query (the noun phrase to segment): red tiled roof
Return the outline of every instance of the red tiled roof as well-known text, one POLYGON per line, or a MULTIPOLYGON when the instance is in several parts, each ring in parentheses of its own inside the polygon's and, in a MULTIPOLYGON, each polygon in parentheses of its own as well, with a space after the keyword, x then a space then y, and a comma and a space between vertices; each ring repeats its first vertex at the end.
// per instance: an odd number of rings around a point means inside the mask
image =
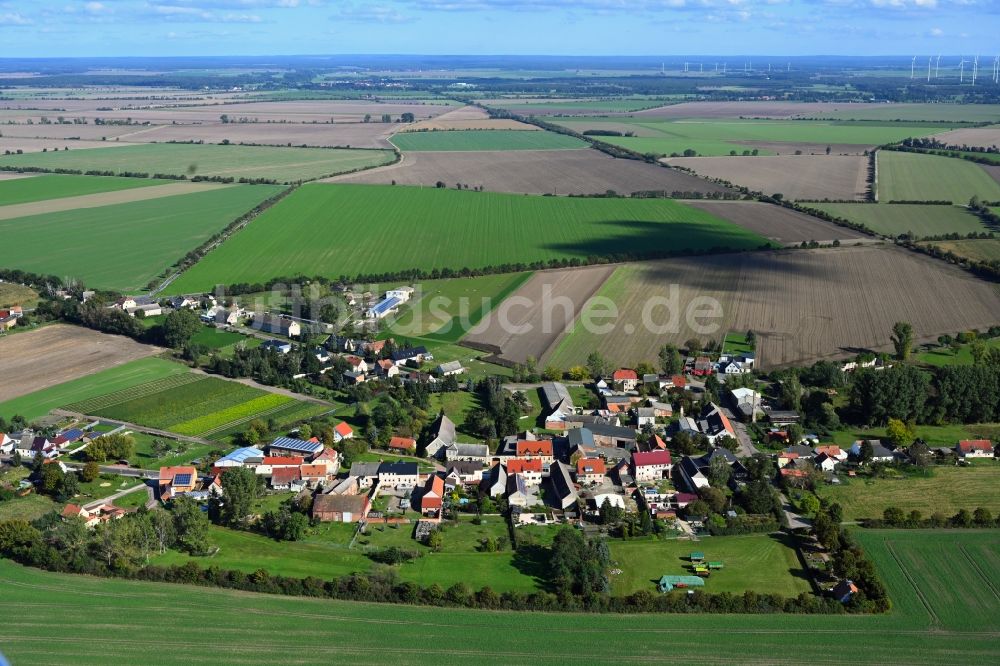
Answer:
POLYGON ((301 477, 300 467, 288 467, 274 470, 271 481, 272 485, 283 485, 292 481, 299 480, 301 477))
POLYGON ((597 474, 604 475, 606 472, 606 466, 604 461, 599 458, 580 458, 577 463, 577 475, 584 475, 597 474))
POLYGON ((628 369, 618 369, 613 373, 612 377, 614 381, 630 380, 631 379, 638 380, 638 375, 634 370, 628 369))
POLYGON ((347 423, 343 421, 334 427, 335 432, 345 437, 349 435, 353 434, 353 430, 347 423))
POLYGON ((301 465, 305 462, 303 457, 268 456, 262 459, 264 465, 279 466, 296 467, 301 465))
POLYGON ((523 473, 528 472, 541 473, 542 469, 542 460, 537 459, 510 459, 507 463, 507 470, 509 474, 523 473))
POLYGON ((428 484, 428 488, 427 492, 435 495, 440 499, 444 493, 444 479, 435 474, 430 477, 428 484))
POLYGON ((800 477, 804 477, 808 476, 808 471, 796 468, 786 467, 780 470, 781 476, 800 477))
POLYGON ((993 446, 990 440, 981 439, 979 440, 963 440, 959 442, 959 450, 964 452, 981 451, 993 451, 993 446))
POLYGON ((517 457, 542 456, 550 457, 553 456, 553 446, 551 440, 541 440, 537 441, 523 440, 517 440, 516 453, 517 457))
POLYGON ((671 456, 669 450, 657 450, 648 452, 637 452, 632 454, 632 460, 635 467, 649 466, 654 465, 671 465, 671 456))
POLYGON ((62 517, 70 517, 79 516, 83 513, 83 509, 79 506, 74 504, 67 504, 64 508, 62 512, 62 517))
POLYGON ((686 378, 682 375, 675 375, 671 377, 671 381, 674 387, 679 388, 684 388, 686 385, 686 378))
POLYGON ((313 459, 314 462, 319 461, 334 460, 339 457, 339 453, 334 449, 327 447, 319 454, 313 459))
POLYGON ((326 477, 327 473, 327 469, 325 465, 313 464, 304 464, 299 467, 301 477, 326 477))
POLYGON ((835 445, 824 445, 815 447, 814 451, 818 453, 824 453, 831 457, 835 457, 840 456, 842 452, 839 446, 835 445))
POLYGON ((665 449, 667 448, 665 443, 662 439, 658 434, 654 434, 654 441, 657 448, 661 449, 665 449))
POLYGON ((412 438, 394 436, 390 438, 389 447, 391 449, 395 449, 410 450, 416 448, 416 440, 412 438))

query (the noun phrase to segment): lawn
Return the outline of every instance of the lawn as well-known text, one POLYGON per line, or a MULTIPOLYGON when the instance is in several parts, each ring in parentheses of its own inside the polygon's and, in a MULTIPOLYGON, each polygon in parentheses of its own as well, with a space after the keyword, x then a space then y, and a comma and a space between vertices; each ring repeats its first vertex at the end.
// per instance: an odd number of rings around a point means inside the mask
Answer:
POLYGON ((537 262, 627 253, 637 255, 688 253, 724 248, 749 249, 768 244, 765 238, 712 215, 666 199, 563 198, 389 186, 311 184, 299 188, 178 278, 170 287, 175 294, 210 290, 214 285, 264 281, 270 278, 300 274, 332 276, 396 272, 418 267, 423 270, 473 268, 537 262), (329 239, 350 237, 350 243, 316 242, 320 238, 329 239))
POLYGON ((479 437, 474 433, 466 431, 463 426, 470 411, 480 407, 480 400, 476 394, 465 391, 459 391, 452 393, 439 393, 430 395, 430 407, 427 413, 433 416, 439 413, 443 409, 445 413, 457 426, 459 432, 479 442, 479 437))
POLYGON ((405 132, 394 135, 390 141, 402 151, 481 151, 581 149, 589 147, 587 143, 572 136, 544 131, 508 130, 448 130, 442 131, 405 132))
POLYGON ((45 416, 50 410, 117 391, 127 391, 144 383, 177 375, 187 374, 190 370, 182 365, 157 358, 147 358, 134 361, 32 393, 0 404, 0 416, 7 418, 19 413, 29 421, 45 416))
MULTIPOLYGON (((987 424, 971 425, 954 424, 941 426, 925 425, 916 425, 916 436, 924 440, 929 446, 936 447, 945 446, 954 447, 959 440, 980 438, 995 439, 1000 438, 1000 424, 987 424)), ((831 440, 843 448, 848 448, 856 441, 863 439, 873 439, 886 437, 886 429, 882 427, 843 429, 832 432, 831 440)))
MULTIPOLYGON (((938 367, 954 365, 974 365, 974 360, 972 354, 972 345, 964 344, 956 348, 948 347, 936 347, 916 355, 917 360, 925 364, 938 367)), ((988 349, 1000 349, 1000 338, 984 339, 983 342, 988 349)))
POLYGON ((1000 239, 976 239, 972 240, 946 241, 935 241, 927 243, 972 261, 978 261, 993 262, 1000 261, 1000 239))
POLYGON ((175 262, 264 200, 280 191, 279 186, 253 186, 243 185, 141 201, 0 220, 0 235, 9 246, 18 248, 18 252, 9 254, 4 259, 5 267, 78 278, 89 287, 133 291, 141 288, 175 262), (111 260, 107 255, 109 248, 118 248, 111 260))
POLYGON ((202 345, 213 351, 234 345, 243 342, 249 343, 250 341, 256 339, 231 331, 227 331, 210 326, 205 326, 192 336, 190 343, 195 344, 202 345))
POLYGON ((386 329, 383 333, 384 337, 429 339, 434 341, 457 342, 506 298, 531 277, 531 272, 515 274, 503 274, 475 277, 424 281, 417 284, 416 291, 397 317, 387 322, 386 329))
POLYGON ((747 332, 731 331, 725 337, 723 341, 723 347, 720 353, 735 354, 747 354, 754 353, 755 349, 754 345, 747 342, 747 332))
POLYGON ((225 177, 272 180, 289 183, 354 171, 391 162, 394 154, 387 150, 329 149, 198 144, 139 144, 65 152, 35 153, 0 157, 0 166, 109 171, 117 173, 132 172, 181 176, 225 177))
MULTIPOLYGON (((638 152, 668 156, 692 149, 702 156, 715 156, 730 155, 733 151, 740 154, 755 147, 744 142, 814 144, 880 145, 901 140, 908 137, 926 136, 948 128, 931 124, 918 127, 884 124, 835 121, 745 120, 719 120, 697 119, 670 121, 651 121, 645 118, 593 118, 555 121, 559 124, 579 132, 603 129, 602 123, 615 123, 615 129, 620 131, 619 125, 626 124, 637 135, 632 137, 597 136, 593 138, 638 152)), ((772 150, 758 149, 761 156, 774 154, 772 150)), ((792 153, 794 148, 790 146, 787 152, 792 153)))
POLYGON ((820 484, 815 491, 821 497, 843 505, 845 520, 881 517, 884 509, 891 506, 900 508, 905 511, 918 510, 926 517, 939 510, 950 517, 963 508, 972 511, 979 507, 989 508, 995 515, 1000 509, 1000 463, 989 462, 966 467, 939 466, 931 468, 933 474, 929 477, 911 476, 890 479, 842 478, 839 485, 820 484))
POLYGON ((28 495, 0 502, 0 521, 21 519, 31 521, 41 517, 59 506, 49 497, 33 492, 28 495))
POLYGON ((37 304, 40 295, 32 288, 15 283, 9 282, 0 282, 0 307, 16 306, 31 307, 37 304))
POLYGON ((886 203, 893 201, 951 201, 958 204, 965 204, 974 196, 987 201, 1000 200, 1000 185, 979 165, 961 159, 930 155, 892 151, 878 151, 878 187, 879 201, 886 203))
MULTIPOLYGON (((497 630, 515 618, 510 612, 376 604, 254 594, 222 589, 50 573, 0 560, 1 610, 8 619, 2 649, 11 663, 36 662, 41 644, 52 663, 96 664, 125 663, 156 653, 159 664, 191 664, 191 653, 165 648, 211 641, 214 663, 283 662, 301 642, 295 636, 307 616, 311 640, 335 645, 337 658, 359 664, 441 664, 466 662, 475 655, 499 656, 512 662, 552 665, 578 661, 582 642, 587 645, 587 661, 597 664, 667 661, 685 663, 717 662, 761 665, 787 663, 988 664, 1000 662, 996 599, 989 596, 996 583, 974 573, 995 570, 999 561, 996 531, 970 530, 956 532, 858 531, 868 554, 874 559, 893 599, 893 612, 881 616, 737 615, 698 614, 629 616, 593 614, 532 613, 513 644, 508 632, 497 630), (94 617, 118 631, 108 635, 94 636, 94 617), (39 602, 47 604, 44 615, 22 612, 39 602), (920 577, 909 576, 902 562, 912 563, 920 577), (171 608, 171 622, 163 622, 163 608, 171 608)), ((330 651, 297 651, 298 663, 330 663, 330 651)))
POLYGON ((612 577, 612 593, 624 595, 643 590, 655 592, 657 583, 662 575, 692 575, 688 555, 695 550, 704 552, 707 560, 724 562, 724 569, 712 573, 705 585, 705 590, 712 593, 729 592, 740 594, 747 590, 763 593, 773 593, 792 597, 811 590, 810 585, 802 570, 795 551, 786 536, 757 534, 744 536, 706 538, 696 543, 686 540, 655 541, 651 540, 609 541, 613 566, 622 570, 622 574, 612 577))
POLYGON ((125 177, 105 177, 45 174, 30 177, 7 180, 0 180, 0 206, 123 190, 165 184, 173 181, 129 178, 125 177))
POLYGON ((877 233, 888 236, 895 236, 907 234, 914 238, 918 238, 956 233, 962 235, 970 233, 980 233, 988 230, 981 220, 962 206, 889 204, 845 204, 839 203, 833 204, 817 203, 809 206, 856 223, 863 224, 877 233))
POLYGON ((193 436, 210 436, 221 430, 244 424, 255 418, 264 418, 294 402, 290 397, 267 392, 241 383, 210 377, 192 375, 155 381, 96 399, 70 405, 70 409, 92 415, 193 436))

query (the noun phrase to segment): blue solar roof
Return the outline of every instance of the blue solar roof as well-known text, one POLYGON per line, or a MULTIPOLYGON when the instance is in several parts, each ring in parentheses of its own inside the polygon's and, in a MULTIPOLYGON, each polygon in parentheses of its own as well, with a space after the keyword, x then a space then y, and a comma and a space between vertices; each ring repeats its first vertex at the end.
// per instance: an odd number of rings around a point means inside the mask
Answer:
POLYGON ((316 442, 310 442, 298 439, 285 437, 279 437, 274 440, 269 447, 274 448, 278 448, 284 450, 305 452, 306 453, 313 453, 323 448, 323 444, 316 442))
POLYGON ((373 312, 380 315, 398 306, 402 301, 397 297, 391 297, 383 300, 372 308, 373 312))
POLYGON ((190 485, 192 478, 192 474, 178 474, 174 476, 173 483, 175 485, 190 485))
POLYGON ((263 458, 264 456, 263 452, 255 447, 244 447, 235 450, 221 458, 216 462, 229 461, 243 463, 248 459, 257 458, 263 458))
POLYGON ((67 440, 72 441, 78 440, 84 436, 84 431, 79 429, 71 429, 62 433, 62 436, 66 438, 67 440))

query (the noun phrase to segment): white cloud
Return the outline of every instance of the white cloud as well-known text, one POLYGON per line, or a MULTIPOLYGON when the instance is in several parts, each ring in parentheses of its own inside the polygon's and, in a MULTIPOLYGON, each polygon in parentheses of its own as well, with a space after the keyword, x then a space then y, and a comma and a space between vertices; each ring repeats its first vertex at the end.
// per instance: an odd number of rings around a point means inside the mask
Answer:
POLYGON ((412 17, 403 14, 393 7, 382 5, 366 5, 360 6, 355 5, 342 7, 339 13, 331 18, 337 20, 360 22, 393 23, 397 24, 412 21, 412 17))
POLYGON ((0 26, 23 26, 32 25, 33 21, 30 19, 17 12, 7 12, 3 13, 0 13, 0 26))

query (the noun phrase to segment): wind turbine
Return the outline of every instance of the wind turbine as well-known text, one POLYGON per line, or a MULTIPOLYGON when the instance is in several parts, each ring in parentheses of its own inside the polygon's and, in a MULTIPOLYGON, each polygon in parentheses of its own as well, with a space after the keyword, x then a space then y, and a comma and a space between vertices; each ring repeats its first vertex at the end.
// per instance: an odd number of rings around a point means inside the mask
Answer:
POLYGON ((994 83, 1000 83, 1000 54, 994 58, 994 75, 993 79, 994 83))
POLYGON ((917 56, 913 56, 913 57, 911 61, 911 81, 914 77, 915 69, 915 62, 917 58, 917 56))
POLYGON ((960 84, 965 82, 964 81, 964 65, 965 61, 964 56, 960 62, 960 84))
POLYGON ((935 65, 935 78, 939 78, 939 68, 941 56, 940 53, 937 57, 935 65))
POLYGON ((978 71, 978 62, 979 56, 977 55, 974 59, 974 63, 972 79, 972 85, 974 88, 976 80, 978 71))
POLYGON ((927 75, 927 82, 929 83, 931 79, 931 64, 932 58, 930 57, 928 58, 927 75))

